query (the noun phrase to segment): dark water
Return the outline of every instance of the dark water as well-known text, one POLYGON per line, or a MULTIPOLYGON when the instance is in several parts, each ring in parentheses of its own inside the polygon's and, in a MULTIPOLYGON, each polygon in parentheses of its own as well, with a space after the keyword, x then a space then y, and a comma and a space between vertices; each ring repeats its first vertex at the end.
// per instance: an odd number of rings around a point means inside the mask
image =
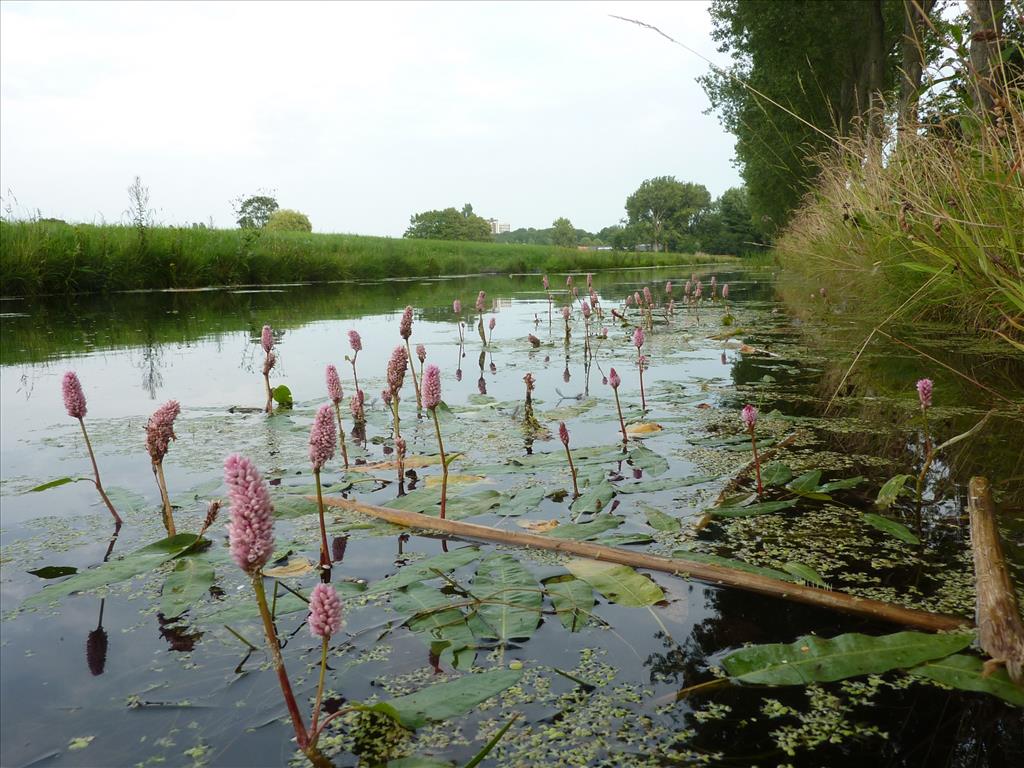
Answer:
MULTIPOLYGON (((273 482, 279 510, 311 489, 306 440, 313 412, 325 398, 323 366, 334 362, 351 390, 347 330, 363 334, 357 370, 369 405, 365 447, 350 444, 353 460, 390 459, 390 423, 378 401, 403 306, 416 307, 413 338, 442 369, 444 400, 454 411, 442 424, 447 449, 465 454, 454 464, 452 494, 491 490, 508 495, 537 484, 569 491, 569 475, 559 463, 532 475, 494 469, 512 458, 562 450, 557 439, 530 438, 521 427, 524 374, 534 373, 538 418, 553 431, 564 418, 576 450, 617 444, 618 428, 611 391, 601 380, 615 365, 627 418, 640 416, 635 347, 609 311, 647 285, 663 304, 666 279, 679 297, 691 268, 599 273, 593 280, 606 312, 590 329, 610 328, 588 364, 578 306, 564 345, 565 275, 553 276, 553 320, 538 276, 388 282, 248 291, 136 294, 51 304, 4 300, 0 357, 2 553, 2 765, 284 765, 297 754, 277 682, 261 649, 250 654, 225 623, 262 648, 259 625, 244 619, 218 620, 214 611, 251 604, 251 591, 224 551, 223 519, 211 533, 215 584, 186 615, 169 619, 159 611, 163 571, 21 612, 18 605, 48 582, 26 572, 48 565, 90 568, 107 555, 112 527, 90 484, 81 481, 36 494, 23 492, 51 478, 89 474, 79 427, 63 413, 59 381, 66 369, 79 373, 89 402, 88 423, 103 477, 127 523, 114 543, 111 559, 162 537, 158 495, 143 444, 146 418, 162 401, 175 398, 183 405, 165 467, 179 531, 196 531, 208 500, 220 495, 220 464, 230 451, 247 453, 273 482), (279 360, 271 381, 291 388, 296 407, 270 417, 247 410, 262 405, 260 329, 266 322, 277 331, 279 360), (486 348, 470 323, 462 348, 451 301, 459 297, 469 320, 478 289, 497 325, 486 348)), ((953 372, 891 341, 870 345, 847 382, 839 383, 863 334, 849 307, 825 305, 801 323, 776 302, 771 273, 716 270, 719 283, 729 282, 734 339, 723 338, 723 302, 660 318, 646 348, 648 419, 664 427, 642 443, 667 462, 659 478, 710 477, 691 486, 615 497, 613 512, 625 519, 612 533, 654 538, 633 548, 668 554, 684 547, 774 567, 793 559, 815 568, 836 588, 969 616, 973 599, 963 497, 970 474, 987 473, 998 491, 1008 552, 1019 584, 1024 557, 1021 361, 934 328, 893 329, 893 333, 953 368, 953 372), (748 460, 737 412, 748 401, 761 408, 765 446, 796 429, 793 467, 822 467, 828 480, 863 475, 866 483, 835 495, 837 505, 804 504, 784 514, 697 529, 696 525, 730 475, 748 460), (922 439, 913 384, 924 375, 937 380, 931 428, 939 441, 964 431, 994 408, 988 427, 932 465, 921 511, 904 498, 891 515, 918 531, 922 547, 909 547, 858 521, 887 477, 919 468, 922 439), (657 532, 646 521, 651 507, 680 520, 679 532, 657 532)), ((790 642, 802 635, 894 632, 893 627, 653 573, 667 599, 652 607, 624 607, 599 596, 593 622, 571 633, 548 611, 532 638, 503 648, 481 641, 474 664, 483 669, 523 662, 523 688, 469 714, 400 739, 340 718, 322 745, 339 767, 416 755, 464 765, 515 712, 523 713, 485 762, 491 765, 862 765, 866 756, 883 765, 1017 765, 1024 756, 1022 712, 991 696, 945 690, 892 673, 873 679, 800 688, 718 687, 675 702, 675 691, 707 681, 726 654, 746 643, 790 642)), ((409 692, 453 675, 451 654, 436 657, 386 601, 355 598, 347 602, 345 631, 331 645, 328 706, 409 692)), ((351 516, 330 515, 330 537, 348 538, 333 580, 376 580, 417 559, 465 545, 428 536, 400 537, 357 526, 351 516)), ((287 665, 304 713, 315 694, 319 650, 298 610, 278 617, 287 665)), ((324 475, 328 491, 379 504, 396 499, 395 471, 379 470, 353 487, 336 460, 324 475)), ((316 514, 278 520, 278 553, 317 559, 316 514)), ((488 510, 471 520, 519 531, 518 521, 570 520, 569 500, 554 494, 519 518, 488 510)), ((417 418, 411 380, 406 377, 401 426, 413 456, 437 452, 432 423, 417 418)), ((652 478, 627 460, 614 458, 583 473, 620 484, 652 478)), ((564 563, 549 555, 513 552, 538 580, 565 573, 564 563)), ((431 465, 403 479, 409 492, 425 486, 440 473, 431 465)), ((282 582, 308 592, 316 578, 307 573, 282 582)), ((462 588, 473 580, 474 562, 452 574, 462 588)))

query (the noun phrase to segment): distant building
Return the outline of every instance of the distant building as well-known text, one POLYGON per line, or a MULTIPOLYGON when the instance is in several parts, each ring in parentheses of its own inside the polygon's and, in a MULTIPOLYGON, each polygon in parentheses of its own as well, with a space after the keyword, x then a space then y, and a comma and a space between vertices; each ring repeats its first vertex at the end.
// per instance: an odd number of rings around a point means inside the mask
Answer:
POLYGON ((490 226, 491 234, 493 235, 511 232, 511 224, 499 222, 496 218, 491 218, 487 220, 490 226))

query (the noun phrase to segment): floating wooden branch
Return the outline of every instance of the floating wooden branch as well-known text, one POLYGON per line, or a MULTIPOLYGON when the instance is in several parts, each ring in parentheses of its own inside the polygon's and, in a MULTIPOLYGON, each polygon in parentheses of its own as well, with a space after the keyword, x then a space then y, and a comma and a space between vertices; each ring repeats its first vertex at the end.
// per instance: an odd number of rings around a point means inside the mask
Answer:
POLYGON ((1001 664, 1005 664, 1009 677, 1018 685, 1024 684, 1024 628, 1014 586, 1006 566, 988 480, 983 477, 972 477, 969 484, 968 505, 976 584, 976 618, 980 646, 992 659, 986 663, 985 675, 1001 664))
POLYGON ((611 562, 695 578, 714 585, 727 586, 877 620, 881 620, 928 631, 952 630, 972 626, 968 619, 907 608, 892 604, 771 578, 719 565, 665 557, 596 544, 521 532, 506 531, 483 525, 438 518, 339 498, 325 497, 323 504, 368 515, 401 526, 492 542, 563 552, 600 561, 611 562))

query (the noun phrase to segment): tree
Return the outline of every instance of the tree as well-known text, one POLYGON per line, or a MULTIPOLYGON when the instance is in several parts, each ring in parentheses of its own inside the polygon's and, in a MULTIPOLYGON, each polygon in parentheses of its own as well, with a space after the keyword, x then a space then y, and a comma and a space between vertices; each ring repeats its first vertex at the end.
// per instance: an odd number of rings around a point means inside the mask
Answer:
POLYGON ((561 247, 574 247, 577 242, 577 234, 570 220, 564 217, 560 217, 553 222, 551 240, 552 244, 561 247))
POLYGON ((287 209, 278 209, 272 213, 266 223, 265 228, 270 231, 312 232, 312 227, 308 216, 298 211, 287 209))
POLYGON ((271 216, 279 207, 277 200, 271 194, 261 191, 257 194, 244 198, 240 197, 232 201, 233 208, 235 213, 238 226, 243 229, 260 229, 266 226, 271 216))
POLYGON ((410 226, 403 235, 408 238, 448 240, 492 241, 490 225, 485 219, 472 213, 472 206, 467 203, 462 212, 452 207, 441 210, 433 210, 415 214, 410 217, 410 226))
POLYGON ((645 180, 636 191, 627 198, 625 206, 628 216, 629 224, 634 226, 642 224, 648 226, 655 251, 672 240, 680 240, 684 235, 692 234, 692 228, 700 212, 711 203, 710 193, 703 185, 679 182, 673 176, 663 176, 645 180))
POLYGON ((695 226, 695 234, 698 239, 700 249, 708 253, 719 255, 723 254, 740 255, 762 250, 763 235, 753 221, 749 206, 749 198, 746 188, 740 187, 726 190, 700 217, 695 226))

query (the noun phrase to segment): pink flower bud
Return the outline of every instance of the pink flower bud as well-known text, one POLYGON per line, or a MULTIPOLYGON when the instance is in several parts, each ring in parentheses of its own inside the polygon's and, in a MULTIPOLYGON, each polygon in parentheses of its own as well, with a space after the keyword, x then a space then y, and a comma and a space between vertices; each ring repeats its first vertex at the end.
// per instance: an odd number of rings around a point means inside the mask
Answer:
POLYGON ((602 327, 600 331, 600 336, 605 339, 607 338, 609 333, 609 329, 606 327, 602 327))
POLYGON ((568 306, 563 306, 562 311, 563 319, 568 322, 570 315, 570 310, 568 306))
POLYGON ((342 384, 337 370, 334 365, 328 365, 326 369, 326 380, 328 395, 333 404, 340 404, 343 397, 343 393, 342 384))
POLYGON ((386 405, 390 406, 392 399, 392 393, 390 389, 384 388, 381 394, 382 399, 386 405))
POLYGON ((932 398, 933 384, 932 380, 926 378, 918 381, 916 384, 917 389, 922 410, 932 407, 932 398))
POLYGON ((484 311, 486 294, 482 289, 478 294, 476 302, 476 311, 481 314, 484 311))
POLYGON ((692 288, 692 283, 688 279, 684 286, 684 296, 689 296, 691 292, 692 288))
POLYGON ((586 282, 588 290, 589 289, 591 289, 593 284, 593 277, 592 273, 587 273, 586 278, 586 282))
POLYGON ((230 455, 224 462, 224 478, 229 492, 230 518, 228 529, 231 556, 238 566, 253 575, 269 560, 274 548, 272 507, 269 490, 262 477, 250 460, 238 455, 230 455))
POLYGON ((355 330, 348 331, 348 336, 351 349, 356 353, 362 350, 362 346, 360 334, 355 330))
POLYGON ((276 355, 273 351, 269 351, 266 355, 263 366, 263 374, 267 376, 274 367, 276 363, 276 355))
POLYGON ((559 436, 561 441, 565 446, 569 446, 569 433, 566 425, 563 420, 559 425, 559 436))
POLYGON ((309 602, 309 616, 307 622, 312 636, 327 639, 339 632, 342 626, 342 605, 339 597, 334 587, 328 584, 320 583, 315 586, 311 592, 309 602))
POLYGON ((166 454, 171 440, 176 438, 173 427, 173 422, 180 412, 180 404, 172 399, 157 409, 149 419, 146 428, 146 446, 153 462, 160 462, 166 454))
POLYGON ((495 327, 496 323, 496 319, 492 316, 489 320, 488 326, 491 331, 493 331, 495 327))
POLYGON ((754 430, 758 416, 758 410, 752 404, 746 404, 741 411, 741 417, 743 422, 749 430, 754 430))
POLYGON ((424 344, 418 344, 416 347, 416 353, 417 357, 421 364, 425 363, 426 355, 426 350, 424 344))
POLYGON ((585 319, 589 319, 592 311, 590 306, 585 300, 582 304, 582 313, 585 319))
POLYGON ((729 295, 729 284, 723 284, 722 291, 722 298, 724 299, 728 299, 729 295))
POLYGON ((422 386, 422 397, 424 406, 429 409, 433 409, 437 408, 441 401, 441 389, 440 370, 437 365, 431 364, 426 367, 423 375, 422 386))
POLYGON ((543 288, 547 291, 550 287, 549 279, 547 275, 544 275, 542 278, 543 288))
POLYGON ((640 349, 644 345, 645 341, 645 337, 644 330, 639 326, 635 328, 632 341, 633 345, 640 349))
POLYGON ((613 389, 617 389, 621 384, 621 379, 615 368, 610 368, 608 378, 608 383, 613 389))
POLYGON ((572 275, 568 275, 566 279, 566 286, 572 286, 573 284, 573 279, 572 275))
POLYGON ((397 394, 401 389, 404 382, 404 378, 408 362, 408 355, 404 346, 399 345, 394 349, 387 366, 387 371, 386 375, 389 388, 393 394, 397 394))
POLYGON ((334 456, 337 437, 334 416, 330 404, 322 404, 317 412, 310 432, 309 445, 309 455, 314 471, 320 471, 325 464, 334 456))
POLYGON ((271 327, 268 325, 264 325, 262 329, 261 338, 261 344, 266 354, 270 352, 273 346, 274 341, 271 327))
POLYGON ((627 295, 625 301, 625 305, 628 307, 632 305, 633 303, 633 298, 631 295, 627 295))
POLYGON ((461 315, 462 307, 460 299, 455 299, 452 304, 453 312, 457 315, 461 315))
POLYGON ((667 281, 665 285, 665 292, 667 295, 671 295, 672 293, 673 286, 671 281, 667 281))
POLYGON ((412 334, 413 309, 411 306, 407 306, 403 312, 400 322, 400 334, 402 338, 408 340, 412 334))
POLYGON ((83 419, 87 412, 86 399, 81 385, 77 375, 73 372, 69 371, 64 374, 62 382, 62 393, 65 407, 68 414, 71 418, 83 419))
POLYGON ((652 293, 649 287, 645 286, 643 290, 644 299, 648 306, 653 306, 653 298, 652 293))
POLYGON ((639 292, 634 292, 633 298, 635 304, 638 308, 641 307, 641 297, 639 292))

